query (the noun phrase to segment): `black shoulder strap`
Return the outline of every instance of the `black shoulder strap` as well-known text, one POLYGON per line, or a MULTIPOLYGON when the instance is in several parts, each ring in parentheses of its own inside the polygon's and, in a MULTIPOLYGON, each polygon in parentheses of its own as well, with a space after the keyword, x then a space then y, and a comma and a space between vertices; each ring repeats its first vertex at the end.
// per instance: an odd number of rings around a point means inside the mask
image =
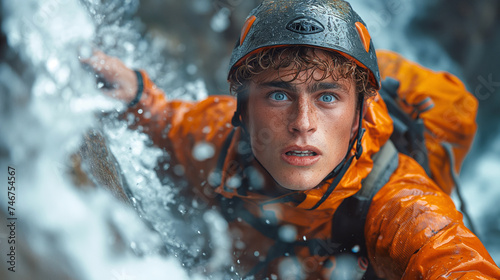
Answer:
POLYGON ((424 135, 425 127, 423 120, 418 116, 422 113, 432 108, 433 104, 430 98, 425 99, 421 104, 429 103, 430 105, 420 109, 420 104, 412 105, 417 116, 413 118, 401 108, 397 100, 399 99, 397 91, 400 82, 392 78, 388 77, 382 83, 382 87, 379 93, 386 105, 390 116, 393 121, 393 132, 390 138, 398 151, 415 159, 424 169, 429 176, 431 176, 428 159, 428 152, 425 143, 425 139, 424 135))
POLYGON ((374 162, 373 168, 369 175, 362 181, 362 188, 354 195, 345 199, 336 211, 332 221, 332 238, 333 242, 343 244, 345 251, 351 252, 353 247, 358 246, 360 254, 366 254, 366 247, 364 233, 364 227, 367 214, 373 198, 378 191, 388 182, 390 177, 396 169, 398 165, 398 153, 393 143, 389 140, 373 158, 374 162))

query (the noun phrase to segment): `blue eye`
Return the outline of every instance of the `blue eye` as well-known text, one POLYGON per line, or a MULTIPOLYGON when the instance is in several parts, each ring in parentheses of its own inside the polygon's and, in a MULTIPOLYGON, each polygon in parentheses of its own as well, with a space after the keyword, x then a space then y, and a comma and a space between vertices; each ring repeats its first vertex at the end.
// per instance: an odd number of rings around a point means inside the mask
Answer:
POLYGON ((320 101, 324 102, 329 103, 336 101, 337 98, 334 95, 330 94, 325 94, 320 97, 320 101))
POLYGON ((269 95, 270 98, 277 101, 281 101, 288 100, 288 98, 286 94, 282 92, 274 92, 269 95))

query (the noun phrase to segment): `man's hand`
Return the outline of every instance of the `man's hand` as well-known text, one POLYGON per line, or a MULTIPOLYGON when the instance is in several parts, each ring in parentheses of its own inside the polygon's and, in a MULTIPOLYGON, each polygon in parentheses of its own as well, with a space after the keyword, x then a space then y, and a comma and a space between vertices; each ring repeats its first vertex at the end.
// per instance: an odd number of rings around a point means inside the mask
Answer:
POLYGON ((107 95, 117 99, 123 100, 124 102, 129 103, 135 99, 137 93, 138 85, 137 77, 134 71, 124 65, 122 61, 115 57, 112 57, 107 55, 101 51, 95 50, 92 57, 80 60, 85 64, 88 65, 99 77, 105 85, 102 87, 102 91, 107 95))

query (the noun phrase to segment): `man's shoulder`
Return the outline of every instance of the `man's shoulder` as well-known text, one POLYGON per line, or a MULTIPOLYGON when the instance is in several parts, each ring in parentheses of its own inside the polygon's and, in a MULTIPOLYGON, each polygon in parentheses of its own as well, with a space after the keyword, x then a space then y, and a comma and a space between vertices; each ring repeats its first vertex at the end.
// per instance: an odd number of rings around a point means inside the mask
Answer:
POLYGON ((450 199, 449 195, 444 192, 427 174, 423 167, 412 158, 404 154, 400 153, 398 155, 398 166, 393 173, 388 181, 381 189, 374 198, 375 200, 383 196, 383 200, 405 200, 412 196, 426 196, 443 197, 446 199, 450 199))

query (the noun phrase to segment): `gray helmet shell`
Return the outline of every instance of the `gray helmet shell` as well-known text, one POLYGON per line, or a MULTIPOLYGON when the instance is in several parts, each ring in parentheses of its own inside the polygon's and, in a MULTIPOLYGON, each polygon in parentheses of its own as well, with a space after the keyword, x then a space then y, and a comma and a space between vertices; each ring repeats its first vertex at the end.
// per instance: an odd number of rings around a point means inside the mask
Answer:
POLYGON ((370 81, 378 90, 380 86, 380 75, 374 46, 366 28, 366 24, 352 8, 349 3, 341 0, 265 0, 252 11, 248 17, 241 36, 233 50, 230 62, 229 73, 235 69, 240 61, 250 54, 260 49, 273 46, 302 45, 336 51, 343 55, 354 59, 358 65, 367 68, 370 72, 370 81))

